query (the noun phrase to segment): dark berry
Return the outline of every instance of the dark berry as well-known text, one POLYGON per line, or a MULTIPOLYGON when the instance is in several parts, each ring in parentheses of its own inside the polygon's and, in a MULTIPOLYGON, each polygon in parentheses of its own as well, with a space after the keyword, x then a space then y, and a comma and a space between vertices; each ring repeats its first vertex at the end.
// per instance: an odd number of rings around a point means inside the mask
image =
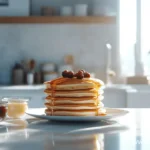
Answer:
POLYGON ((91 73, 85 72, 84 73, 84 77, 86 78, 90 78, 91 75, 89 74, 91 73))
POLYGON ((77 75, 77 79, 83 79, 84 78, 84 74, 83 71, 79 70, 81 71, 78 71, 77 75))
POLYGON ((85 70, 81 69, 83 70, 79 70, 82 71, 84 74, 85 72, 85 70))
POLYGON ((69 78, 73 78, 74 76, 74 72, 73 71, 69 71, 67 77, 69 78))
POLYGON ((74 77, 77 77, 78 73, 76 73, 75 72, 74 77))
POLYGON ((62 76, 65 78, 69 77, 68 76, 68 72, 70 71, 66 70, 62 72, 62 76))

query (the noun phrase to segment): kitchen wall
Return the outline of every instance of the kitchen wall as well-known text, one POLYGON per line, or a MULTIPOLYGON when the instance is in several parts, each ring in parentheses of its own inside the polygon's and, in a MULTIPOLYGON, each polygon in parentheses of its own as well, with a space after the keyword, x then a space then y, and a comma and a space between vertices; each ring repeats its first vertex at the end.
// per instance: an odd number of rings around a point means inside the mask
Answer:
MULTIPOLYGON (((91 72, 95 72, 97 76, 105 80, 106 57, 105 44, 108 42, 112 44, 113 50, 113 63, 112 61, 113 68, 117 70, 118 61, 116 58, 118 47, 118 40, 117 36, 118 34, 118 30, 117 25, 112 24, 106 25, 107 24, 85 25, 53 24, 47 24, 43 25, 39 24, 33 24, 21 25, 15 24, 11 25, 7 24, 0 25, 0 84, 5 84, 10 82, 10 74, 11 68, 15 62, 23 59, 27 59, 34 58, 39 64, 45 62, 54 62, 57 64, 61 64, 63 60, 63 56, 67 54, 72 54, 75 58, 75 65, 80 68, 84 68, 91 72)), ((33 0, 32 3, 33 4, 32 9, 32 14, 37 15, 39 14, 39 10, 40 6, 44 5, 50 5, 57 6, 57 8, 62 4, 62 0, 55 0, 50 1, 46 0, 40 1, 42 0, 33 0)), ((90 0, 85 2, 91 3, 90 0)), ((68 3, 73 4, 69 0, 68 3)), ((64 1, 65 3, 68 1, 64 1)))

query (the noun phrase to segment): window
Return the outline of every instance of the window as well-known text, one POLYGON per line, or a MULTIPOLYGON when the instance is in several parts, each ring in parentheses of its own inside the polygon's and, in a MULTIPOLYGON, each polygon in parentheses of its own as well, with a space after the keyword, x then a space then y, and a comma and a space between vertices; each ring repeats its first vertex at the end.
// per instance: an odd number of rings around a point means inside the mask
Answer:
POLYGON ((145 67, 145 70, 147 74, 150 74, 150 54, 147 53, 150 51, 150 20, 148 16, 149 16, 150 12, 150 1, 148 0, 141 0, 141 39, 142 39, 141 43, 142 59, 144 63, 145 67))
POLYGON ((122 69, 122 73, 127 76, 134 75, 135 71, 135 61, 137 58, 137 54, 135 58, 135 49, 136 47, 136 53, 138 48, 139 52, 138 54, 139 54, 144 65, 145 73, 146 75, 150 74, 150 53, 147 52, 150 52, 150 20, 148 16, 150 13, 150 0, 120 0, 120 26, 120 47, 121 59, 122 69))
POLYGON ((120 50, 122 69, 122 73, 125 75, 132 75, 134 72, 134 51, 136 39, 136 0, 120 0, 120 10, 119 14, 120 22, 120 50))

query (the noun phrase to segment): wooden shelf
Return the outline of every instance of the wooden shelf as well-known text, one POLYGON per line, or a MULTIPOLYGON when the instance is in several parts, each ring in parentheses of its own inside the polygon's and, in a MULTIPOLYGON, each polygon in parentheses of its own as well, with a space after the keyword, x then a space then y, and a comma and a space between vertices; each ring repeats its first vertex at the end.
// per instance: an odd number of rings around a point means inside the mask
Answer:
POLYGON ((8 24, 6 23, 12 24, 10 23, 15 24, 36 24, 34 23, 43 24, 48 24, 57 23, 61 24, 62 22, 62 24, 66 23, 67 25, 67 23, 76 24, 90 24, 94 23, 92 24, 103 23, 107 24, 110 23, 116 23, 116 17, 110 17, 94 16, 78 17, 71 16, 67 17, 63 17, 57 16, 52 17, 34 16, 30 16, 28 17, 0 17, 0 24, 8 24))

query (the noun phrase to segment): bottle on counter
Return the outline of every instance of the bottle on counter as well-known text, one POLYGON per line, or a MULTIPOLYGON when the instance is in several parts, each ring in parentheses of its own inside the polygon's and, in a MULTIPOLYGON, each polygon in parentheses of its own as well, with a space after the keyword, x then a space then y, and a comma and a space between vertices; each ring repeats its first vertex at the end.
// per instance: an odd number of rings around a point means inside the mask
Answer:
POLYGON ((42 64, 41 68, 43 77, 43 82, 52 80, 58 77, 58 73, 56 71, 56 64, 49 62, 50 63, 46 63, 42 64))
POLYGON ((45 81, 43 82, 48 81, 58 78, 58 73, 56 72, 44 72, 43 77, 43 81, 45 81))
POLYGON ((24 70, 22 65, 18 63, 16 63, 13 68, 12 71, 12 84, 16 85, 20 85, 24 84, 24 70))
POLYGON ((28 85, 30 85, 34 84, 35 70, 35 61, 33 59, 29 61, 29 69, 26 76, 26 80, 28 85))
POLYGON ((35 84, 39 84, 43 83, 42 80, 42 75, 41 71, 36 70, 35 73, 34 78, 34 82, 35 84))
POLYGON ((34 73, 32 72, 28 72, 27 75, 27 84, 29 85, 33 85, 34 83, 34 73))
POLYGON ((43 63, 41 67, 42 72, 54 72, 56 69, 56 65, 54 63, 48 62, 50 63, 43 63))

